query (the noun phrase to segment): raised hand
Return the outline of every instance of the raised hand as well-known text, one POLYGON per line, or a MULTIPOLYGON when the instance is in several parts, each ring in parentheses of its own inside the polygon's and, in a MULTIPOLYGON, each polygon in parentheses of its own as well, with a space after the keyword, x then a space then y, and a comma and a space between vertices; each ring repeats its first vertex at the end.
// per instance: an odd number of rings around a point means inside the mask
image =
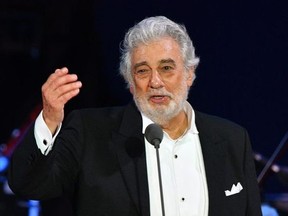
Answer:
POLYGON ((72 98, 79 94, 82 83, 78 79, 77 74, 68 74, 69 70, 65 67, 57 70, 48 77, 47 81, 43 84, 41 89, 42 93, 43 109, 43 118, 46 123, 52 134, 54 134, 56 130, 59 125, 63 120, 64 116, 64 107, 67 102, 72 98))

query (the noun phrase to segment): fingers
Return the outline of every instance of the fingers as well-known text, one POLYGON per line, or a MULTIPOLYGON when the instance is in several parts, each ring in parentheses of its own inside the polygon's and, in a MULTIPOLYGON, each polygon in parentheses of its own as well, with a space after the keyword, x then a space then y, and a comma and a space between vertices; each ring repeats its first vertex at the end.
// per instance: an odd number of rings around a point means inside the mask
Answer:
POLYGON ((58 100, 62 101, 65 103, 73 97, 77 95, 79 93, 81 86, 82 88, 82 84, 78 79, 78 78, 76 74, 69 74, 67 68, 61 68, 63 69, 58 69, 52 74, 49 77, 42 87, 42 93, 50 100, 48 101, 58 100))
POLYGON ((58 69, 53 73, 52 73, 44 84, 43 87, 44 89, 42 90, 50 89, 48 90, 53 91, 58 90, 58 88, 66 84, 68 84, 77 81, 78 78, 76 74, 68 74, 68 69, 66 68, 61 68, 63 69, 58 69))
POLYGON ((50 86, 54 81, 60 77, 66 75, 64 74, 68 74, 69 71, 68 70, 65 66, 64 68, 60 69, 56 69, 55 72, 50 75, 47 80, 45 84, 45 85, 50 86))
POLYGON ((60 76, 56 78, 58 79, 53 80, 49 86, 51 93, 53 93, 55 95, 56 99, 61 99, 67 102, 67 100, 71 99, 71 96, 75 96, 75 93, 79 92, 79 91, 82 86, 82 84, 79 80, 78 82, 78 78, 76 74, 65 74, 64 76, 60 76))
POLYGON ((59 87, 56 91, 58 91, 57 96, 58 94, 58 98, 55 98, 60 101, 61 101, 61 103, 65 104, 71 99, 77 95, 79 94, 82 83, 79 81, 72 83, 59 87))

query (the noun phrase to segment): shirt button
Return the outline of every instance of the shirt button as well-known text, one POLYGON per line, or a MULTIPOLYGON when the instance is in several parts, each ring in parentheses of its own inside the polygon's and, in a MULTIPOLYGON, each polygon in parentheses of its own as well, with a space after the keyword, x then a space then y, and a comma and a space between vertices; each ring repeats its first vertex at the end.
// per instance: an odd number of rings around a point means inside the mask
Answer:
POLYGON ((47 145, 47 140, 45 138, 43 141, 44 146, 45 145, 47 145))
POLYGON ((177 153, 176 155, 175 153, 174 158, 177 159, 178 157, 177 153))
POLYGON ((183 201, 185 201, 185 198, 183 197, 180 199, 183 201))

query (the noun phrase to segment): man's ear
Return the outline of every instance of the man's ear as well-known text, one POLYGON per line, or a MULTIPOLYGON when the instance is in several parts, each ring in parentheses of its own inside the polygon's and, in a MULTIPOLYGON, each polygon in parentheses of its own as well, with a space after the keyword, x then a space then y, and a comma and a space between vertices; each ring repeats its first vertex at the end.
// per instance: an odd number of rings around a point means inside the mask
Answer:
POLYGON ((196 78, 195 71, 194 67, 190 69, 189 68, 187 79, 187 84, 188 86, 192 86, 193 82, 195 79, 196 78))
POLYGON ((130 85, 129 90, 132 95, 134 94, 134 89, 132 85, 130 85))

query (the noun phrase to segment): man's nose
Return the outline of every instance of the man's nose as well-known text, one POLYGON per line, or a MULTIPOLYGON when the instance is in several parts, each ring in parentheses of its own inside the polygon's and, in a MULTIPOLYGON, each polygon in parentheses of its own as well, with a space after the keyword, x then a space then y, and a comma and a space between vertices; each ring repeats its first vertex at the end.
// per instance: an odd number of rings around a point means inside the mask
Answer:
POLYGON ((152 71, 152 73, 149 84, 149 87, 153 88, 157 89, 155 88, 160 88, 164 86, 164 81, 163 83, 162 78, 158 71, 154 70, 156 71, 152 71))

